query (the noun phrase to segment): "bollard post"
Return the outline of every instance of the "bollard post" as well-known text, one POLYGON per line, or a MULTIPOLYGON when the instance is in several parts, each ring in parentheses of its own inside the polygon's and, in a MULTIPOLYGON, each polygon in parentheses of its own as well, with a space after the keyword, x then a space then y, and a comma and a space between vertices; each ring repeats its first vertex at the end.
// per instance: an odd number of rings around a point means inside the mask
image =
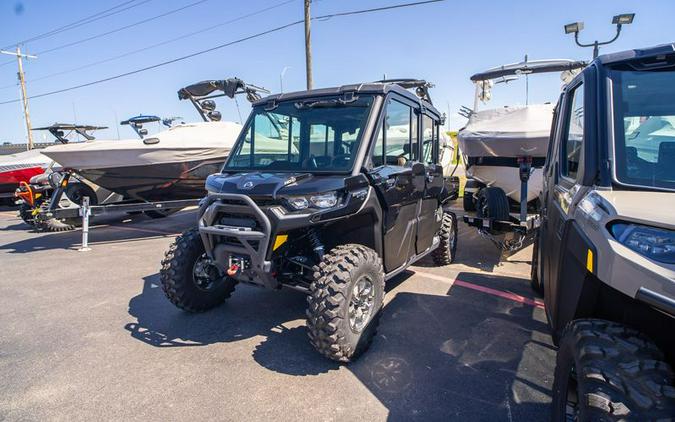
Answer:
POLYGON ((80 209, 80 214, 82 217, 82 242, 81 246, 77 251, 89 251, 92 249, 88 247, 89 224, 90 207, 89 204, 89 197, 85 196, 83 199, 82 205, 80 209))

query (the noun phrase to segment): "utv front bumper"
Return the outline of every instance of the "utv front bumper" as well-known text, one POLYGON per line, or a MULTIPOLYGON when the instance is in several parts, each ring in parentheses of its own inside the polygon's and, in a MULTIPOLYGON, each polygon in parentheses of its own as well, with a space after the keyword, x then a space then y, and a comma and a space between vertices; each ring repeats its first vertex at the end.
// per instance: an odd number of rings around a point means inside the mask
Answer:
POLYGON ((232 277, 238 280, 262 285, 272 288, 277 287, 277 282, 271 274, 272 262, 265 259, 272 233, 270 220, 260 207, 249 196, 238 194, 230 194, 220 193, 209 195, 205 208, 200 214, 198 225, 200 233, 207 255, 223 270, 227 270, 232 264, 233 260, 238 263, 238 272, 232 277))

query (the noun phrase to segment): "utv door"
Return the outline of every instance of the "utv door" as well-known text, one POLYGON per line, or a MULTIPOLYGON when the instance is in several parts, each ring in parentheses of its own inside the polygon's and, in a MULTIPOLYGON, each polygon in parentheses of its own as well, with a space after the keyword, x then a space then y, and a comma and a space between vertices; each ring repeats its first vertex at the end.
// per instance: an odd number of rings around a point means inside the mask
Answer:
POLYGON ((443 168, 438 162, 439 148, 439 127, 438 122, 428 115, 422 113, 420 129, 420 161, 424 165, 425 177, 425 186, 418 214, 418 227, 416 243, 416 253, 420 254, 432 245, 434 236, 439 230, 442 220, 442 216, 437 214, 439 206, 439 198, 444 187, 443 168))
MULTIPOLYGON (((417 118, 410 104, 405 104, 403 99, 390 99, 386 103, 371 158, 373 169, 369 173, 374 187, 382 204, 384 217, 383 238, 383 260, 386 273, 390 272, 406 263, 407 259, 415 253, 415 243, 417 236, 417 218, 419 203, 423 195, 425 171, 424 166, 417 162, 417 151, 412 147, 413 139, 412 132, 416 134, 417 118)), ((417 135, 414 135, 415 144, 417 135)))
POLYGON ((573 197, 581 159, 581 154, 584 138, 584 86, 582 82, 567 89, 561 114, 561 121, 552 140, 555 144, 553 150, 553 158, 547 170, 544 197, 544 207, 541 237, 539 244, 542 261, 542 273, 544 280, 544 285, 546 308, 550 318, 554 319, 558 312, 558 306, 560 301, 558 297, 562 257, 562 253, 565 249, 564 241, 566 241, 565 231, 568 224, 569 215, 568 211, 573 197))

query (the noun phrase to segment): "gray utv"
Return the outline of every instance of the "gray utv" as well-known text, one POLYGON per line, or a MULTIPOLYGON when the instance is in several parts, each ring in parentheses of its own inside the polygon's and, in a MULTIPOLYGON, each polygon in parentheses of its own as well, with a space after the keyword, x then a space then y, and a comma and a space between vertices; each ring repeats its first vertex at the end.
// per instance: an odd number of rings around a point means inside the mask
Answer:
POLYGON ((675 388, 672 368, 675 361, 675 44, 635 50, 598 57, 564 89, 556 109, 547 161, 544 168, 544 187, 541 199, 541 223, 535 243, 532 270, 532 286, 544 294, 547 315, 558 350, 553 393, 553 420, 672 420, 675 416, 675 388))
POLYGON ((457 197, 456 183, 447 183, 439 159, 439 140, 442 115, 432 106, 425 81, 403 80, 360 84, 270 96, 255 102, 251 113, 220 174, 211 175, 205 184, 209 195, 200 203, 198 226, 178 237, 162 261, 161 282, 168 299, 183 310, 199 312, 215 307, 229 297, 238 282, 274 289, 289 288, 308 294, 307 325, 310 342, 325 357, 347 363, 367 349, 375 333, 385 294, 385 282, 429 253, 437 265, 449 265, 455 258, 457 219, 444 205, 457 197))

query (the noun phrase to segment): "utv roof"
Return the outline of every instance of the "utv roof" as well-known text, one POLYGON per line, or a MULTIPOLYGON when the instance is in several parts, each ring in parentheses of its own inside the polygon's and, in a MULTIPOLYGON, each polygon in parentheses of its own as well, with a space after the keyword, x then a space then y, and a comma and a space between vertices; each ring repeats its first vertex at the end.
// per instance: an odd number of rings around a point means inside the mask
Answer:
POLYGON ((620 52, 600 55, 595 61, 603 65, 608 65, 626 61, 654 58, 660 56, 668 56, 675 57, 675 43, 671 43, 645 48, 628 50, 620 52))
POLYGON ((392 80, 371 82, 358 84, 342 85, 344 86, 317 89, 300 91, 271 95, 254 102, 252 106, 262 105, 271 102, 276 102, 314 97, 343 95, 352 93, 356 94, 360 93, 367 94, 386 94, 390 92, 395 92, 414 101, 423 101, 426 103, 425 107, 433 110, 440 115, 440 112, 434 108, 431 102, 427 99, 423 99, 404 87, 408 86, 411 88, 419 86, 423 83, 428 87, 432 85, 424 81, 413 79, 401 79, 399 80, 392 80))
POLYGON ((555 72, 560 72, 568 70, 572 70, 585 67, 588 63, 584 61, 578 61, 566 59, 548 59, 546 60, 539 60, 527 61, 499 66, 480 73, 475 74, 470 78, 472 82, 490 80, 507 76, 516 76, 528 74, 555 72))

